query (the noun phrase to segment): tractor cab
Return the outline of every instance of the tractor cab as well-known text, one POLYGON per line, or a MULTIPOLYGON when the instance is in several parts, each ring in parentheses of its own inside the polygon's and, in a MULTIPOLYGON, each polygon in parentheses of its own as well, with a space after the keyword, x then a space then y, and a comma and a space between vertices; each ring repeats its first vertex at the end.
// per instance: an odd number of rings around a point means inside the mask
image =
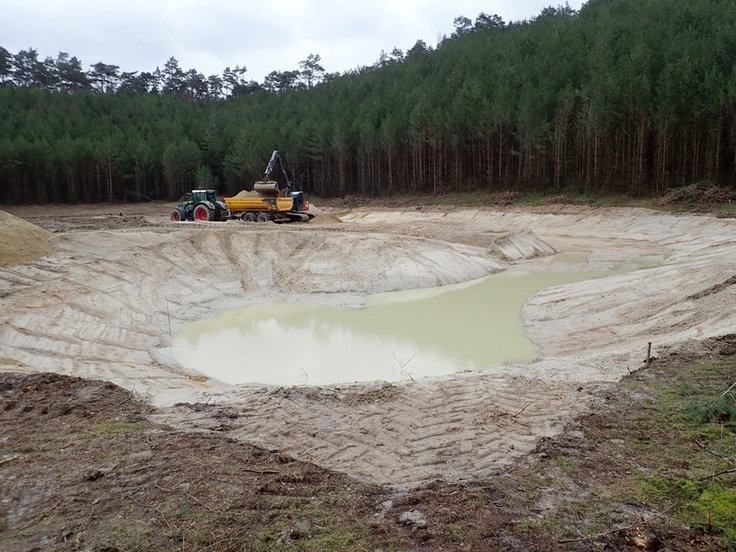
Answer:
POLYGON ((214 204, 217 202, 216 194, 215 190, 199 190, 194 190, 190 193, 192 202, 195 204, 202 202, 208 202, 214 204))

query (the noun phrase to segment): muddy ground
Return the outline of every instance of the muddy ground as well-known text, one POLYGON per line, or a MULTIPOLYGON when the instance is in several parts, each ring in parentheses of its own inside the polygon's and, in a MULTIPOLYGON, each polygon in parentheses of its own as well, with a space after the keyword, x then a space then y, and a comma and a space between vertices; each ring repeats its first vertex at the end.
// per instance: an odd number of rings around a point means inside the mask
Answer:
MULTIPOLYGON (((589 549, 625 546, 659 512, 637 505, 592 534, 585 514, 557 534, 529 522, 545 512, 540 496, 519 498, 530 474, 562 444, 577 439, 576 451, 598 446, 574 425, 600 408, 602 393, 629 398, 615 383, 642 368, 648 342, 654 343, 654 356, 669 355, 684 343, 691 352, 736 331, 734 301, 735 222, 706 215, 667 214, 644 210, 558 206, 541 209, 326 209, 313 223, 291 226, 168 222, 166 205, 132 206, 14 209, 10 212, 51 232, 51 255, 0 267, 0 363, 3 409, 1 536, 10 548, 155 549, 267 549, 286 544, 307 549, 589 549), (326 304, 359 305, 368 293, 463 282, 500 270, 570 270, 544 260, 556 251, 587 251, 590 268, 603 269, 648 255, 660 255, 659 266, 605 279, 554 288, 531 297, 522 313, 531 336, 546 356, 532 363, 489 368, 485 371, 388 385, 377 382, 318 388, 231 387, 181 367, 163 353, 172 333, 190 322, 245 304, 267 300, 318 301, 326 304)), ((667 525, 656 541, 670 546, 716 547, 718 543, 684 525, 667 525)), ((611 407, 627 413, 636 405, 622 400, 611 407)), ((615 474, 617 467, 605 465, 600 470, 615 474)))

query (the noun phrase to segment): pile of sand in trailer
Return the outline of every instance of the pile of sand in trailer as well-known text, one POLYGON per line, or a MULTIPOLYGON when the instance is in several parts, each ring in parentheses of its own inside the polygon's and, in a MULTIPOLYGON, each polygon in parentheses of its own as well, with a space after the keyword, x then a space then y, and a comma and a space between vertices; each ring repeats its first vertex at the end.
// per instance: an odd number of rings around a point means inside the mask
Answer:
POLYGON ((3 211, 0 211, 0 266, 21 264, 30 260, 50 254, 51 250, 48 241, 51 234, 41 228, 3 211))
POLYGON ((254 191, 243 190, 237 194, 233 197, 237 199, 250 198, 254 198, 263 197, 262 195, 255 191, 254 191))

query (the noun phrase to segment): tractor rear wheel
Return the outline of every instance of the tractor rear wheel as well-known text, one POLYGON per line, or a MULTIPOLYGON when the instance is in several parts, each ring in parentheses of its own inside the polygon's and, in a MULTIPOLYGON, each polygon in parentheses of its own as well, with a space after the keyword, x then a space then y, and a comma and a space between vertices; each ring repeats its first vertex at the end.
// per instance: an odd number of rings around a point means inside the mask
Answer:
POLYGON ((242 220, 246 222, 255 222, 257 218, 255 213, 250 212, 243 214, 242 220))
POLYGON ((261 222, 261 223, 265 222, 269 222, 271 219, 270 215, 266 213, 259 213, 257 217, 257 222, 261 222))
POLYGON ((214 215, 213 211, 209 209, 206 205, 202 204, 198 204, 193 211, 193 217, 195 221, 211 221, 214 215))

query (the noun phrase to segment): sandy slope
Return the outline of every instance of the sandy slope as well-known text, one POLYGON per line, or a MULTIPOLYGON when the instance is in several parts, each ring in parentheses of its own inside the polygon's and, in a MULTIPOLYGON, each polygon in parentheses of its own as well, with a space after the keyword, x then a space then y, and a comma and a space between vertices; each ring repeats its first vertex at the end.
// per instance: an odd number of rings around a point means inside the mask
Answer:
POLYGON ((51 253, 48 241, 50 234, 46 231, 17 217, 0 210, 0 266, 7 265, 17 265, 51 253))
POLYGON ((703 338, 736 331, 736 314, 733 310, 736 222, 706 216, 674 215, 631 209, 601 209, 550 214, 520 210, 499 212, 473 210, 389 212, 358 211, 341 214, 342 223, 285 227, 236 223, 173 224, 152 216, 145 228, 59 233, 49 240, 54 253, 19 266, 0 267, 0 370, 42 370, 107 379, 148 397, 165 410, 159 416, 170 423, 195 428, 226 431, 234 437, 279 450, 370 481, 405 486, 437 478, 459 480, 491 475, 531 451, 540 436, 554 434, 571 415, 588 405, 588 390, 598 382, 613 381, 641 365, 649 340, 659 348, 691 338, 703 338), (459 283, 500 270, 575 269, 575 265, 557 265, 544 259, 555 250, 590 252, 590 268, 605 268, 646 255, 662 255, 662 265, 623 275, 549 289, 531 298, 522 312, 532 338, 543 347, 546 358, 529 364, 490 368, 482 373, 413 381, 391 386, 376 383, 327 388, 230 387, 179 367, 162 353, 171 334, 187 323, 248 303, 267 300, 304 301, 358 305, 366 293, 459 283), (208 403, 207 409, 175 405, 179 402, 208 403))

